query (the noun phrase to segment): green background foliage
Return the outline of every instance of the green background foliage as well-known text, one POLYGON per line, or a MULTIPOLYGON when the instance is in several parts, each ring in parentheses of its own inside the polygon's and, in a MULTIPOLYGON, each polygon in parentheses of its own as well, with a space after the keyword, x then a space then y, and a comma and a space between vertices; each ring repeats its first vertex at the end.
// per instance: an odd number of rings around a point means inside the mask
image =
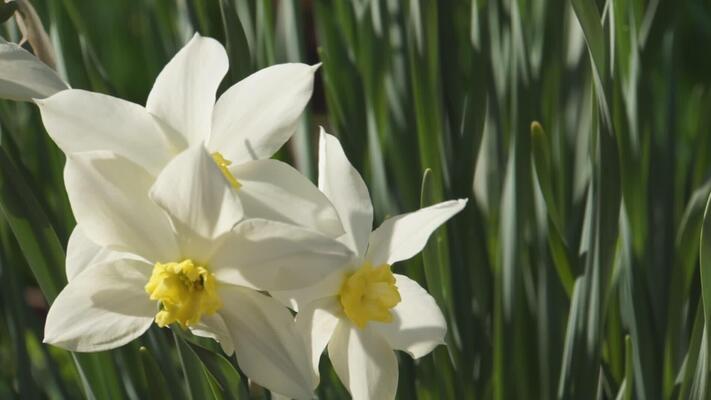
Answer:
MULTIPOLYGON (((417 362, 400 353, 399 399, 536 399, 667 399, 708 398, 711 366, 711 217, 705 222, 711 175, 711 4, 700 0, 411 0, 407 1, 175 0, 107 1, 37 0, 33 2, 57 53, 57 69, 73 87, 106 93, 143 104, 159 70, 195 31, 218 39, 228 50, 231 68, 220 90, 260 68, 285 61, 322 62, 315 93, 297 134, 278 155, 315 179, 317 125, 340 137, 347 154, 369 185, 378 223, 386 217, 450 198, 471 198, 466 209, 433 236, 422 255, 395 267, 428 287, 449 321, 448 343, 417 362)), ((0 398, 167 398, 186 399, 269 398, 269 393, 253 385, 213 342, 155 327, 135 343, 101 354, 73 354, 41 343, 45 311, 64 284, 64 246, 74 223, 62 183, 63 155, 47 137, 35 106, 1 101, 0 118, 0 398)), ((320 398, 341 398, 347 395, 324 357, 320 398)), ((13 19, 1 25, 4 38, 17 42, 21 39, 13 19)))

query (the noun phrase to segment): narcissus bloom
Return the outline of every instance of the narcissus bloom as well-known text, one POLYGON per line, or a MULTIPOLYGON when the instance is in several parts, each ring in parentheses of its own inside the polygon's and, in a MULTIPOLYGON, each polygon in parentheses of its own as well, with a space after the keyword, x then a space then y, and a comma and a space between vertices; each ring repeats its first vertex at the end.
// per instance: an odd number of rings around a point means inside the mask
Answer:
POLYGON ((395 397, 398 379, 398 364, 393 350, 404 350, 416 359, 427 354, 435 347, 443 342, 446 331, 445 319, 432 297, 414 281, 402 275, 392 273, 391 266, 396 262, 408 259, 421 251, 433 231, 466 206, 466 200, 447 201, 410 213, 390 218, 372 232, 373 211, 367 188, 359 174, 348 161, 337 139, 322 130, 320 140, 319 169, 319 188, 331 199, 339 214, 346 233, 337 240, 351 249, 351 256, 347 263, 333 265, 334 271, 326 279, 309 288, 273 294, 298 310, 296 321, 298 328, 306 337, 316 375, 321 354, 328 345, 328 354, 336 372, 354 399, 391 399, 395 397))
POLYGON ((74 89, 64 90, 44 100, 36 100, 45 126, 50 136, 65 154, 101 150, 110 151, 143 167, 153 177, 157 176, 167 163, 190 146, 204 143, 235 191, 235 212, 244 212, 246 217, 270 219, 309 227, 332 236, 340 235, 343 231, 336 212, 322 193, 307 179, 286 163, 269 159, 295 132, 299 118, 312 94, 314 74, 318 66, 295 63, 275 65, 256 72, 229 88, 216 100, 216 91, 229 67, 227 53, 219 42, 196 34, 161 71, 148 97, 146 107, 107 95, 74 89), (287 203, 290 211, 283 211, 287 203))
POLYGON ((346 246, 334 247, 331 239, 313 230, 279 222, 255 219, 238 223, 242 215, 236 193, 204 146, 198 144, 174 157, 155 179, 140 165, 123 156, 104 151, 75 153, 69 156, 65 170, 65 182, 71 205, 79 227, 69 246, 66 271, 69 282, 52 304, 46 321, 44 341, 74 351, 99 351, 123 345, 144 333, 154 321, 160 326, 174 324, 197 335, 214 338, 228 354, 234 352, 242 369, 251 379, 273 391, 298 398, 311 398, 315 381, 303 340, 296 329, 292 315, 281 303, 259 291, 291 289, 312 285, 326 275, 333 263, 345 262, 351 254, 346 246))

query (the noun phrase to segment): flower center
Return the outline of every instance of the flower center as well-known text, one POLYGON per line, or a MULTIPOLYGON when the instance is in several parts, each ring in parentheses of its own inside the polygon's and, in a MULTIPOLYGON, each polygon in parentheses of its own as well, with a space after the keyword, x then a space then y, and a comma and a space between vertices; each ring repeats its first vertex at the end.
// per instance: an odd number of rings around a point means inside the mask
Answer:
POLYGON ((200 320, 202 315, 211 315, 221 308, 223 304, 217 293, 215 277, 204 266, 196 264, 189 258, 178 263, 174 262, 162 264, 157 262, 154 266, 152 274, 144 290, 150 295, 150 299, 159 302, 160 309, 156 315, 155 320, 159 327, 164 327, 176 322, 184 328, 197 324, 200 320))
POLYGON ((213 159, 215 163, 221 171, 224 176, 233 188, 238 189, 242 186, 239 182, 229 170, 227 167, 233 163, 229 160, 224 158, 220 152, 215 152, 211 154, 213 159))
POLYGON ((392 315, 390 310, 402 300, 395 284, 395 278, 390 270, 390 265, 384 264, 374 268, 370 262, 365 262, 361 268, 352 274, 344 281, 339 294, 340 302, 347 317, 360 328, 364 328, 368 321, 392 322, 392 315))

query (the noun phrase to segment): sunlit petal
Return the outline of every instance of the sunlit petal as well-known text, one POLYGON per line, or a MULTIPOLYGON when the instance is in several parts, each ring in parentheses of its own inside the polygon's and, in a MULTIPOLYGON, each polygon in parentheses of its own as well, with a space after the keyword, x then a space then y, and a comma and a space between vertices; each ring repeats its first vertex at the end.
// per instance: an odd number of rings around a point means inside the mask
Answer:
POLYGON ((224 302, 229 305, 220 312, 233 338, 237 360, 240 367, 254 382, 272 391, 300 399, 312 398, 315 380, 303 339, 296 329, 291 313, 274 299, 250 289, 224 284, 220 292, 224 302))
POLYGON ((350 164, 337 138, 326 133, 322 128, 320 134, 319 157, 319 187, 329 198, 338 212, 345 231, 344 240, 357 254, 361 255, 365 253, 373 222, 373 210, 368 190, 358 171, 350 164))
POLYGON ((317 67, 296 63, 276 65, 260 70, 237 83, 222 94, 215 106, 212 129, 208 147, 211 151, 219 151, 237 164, 250 160, 269 158, 294 134, 299 118, 312 95, 314 76, 317 67))
POLYGON ((149 300, 148 296, 143 290, 143 286, 150 276, 151 265, 141 261, 121 259, 88 268, 73 278, 58 296, 50 308, 45 326, 44 342, 49 343, 72 351, 89 352, 106 350, 118 347, 129 342, 144 333, 152 323, 156 308, 155 303, 149 300))
POLYGON ((164 68, 157 78, 147 100, 146 109, 161 120, 171 129, 182 134, 187 144, 192 145, 204 141, 210 134, 212 114, 215 102, 217 89, 229 67, 228 57, 222 45, 214 39, 200 36, 196 34, 173 58, 164 68))
POLYGON ((423 249, 432 233, 440 226, 453 216, 463 209, 468 200, 452 200, 436 204, 411 213, 399 215, 386 220, 376 230, 371 233, 366 258, 371 261, 373 265, 386 264, 392 265, 396 262, 409 259, 423 249))

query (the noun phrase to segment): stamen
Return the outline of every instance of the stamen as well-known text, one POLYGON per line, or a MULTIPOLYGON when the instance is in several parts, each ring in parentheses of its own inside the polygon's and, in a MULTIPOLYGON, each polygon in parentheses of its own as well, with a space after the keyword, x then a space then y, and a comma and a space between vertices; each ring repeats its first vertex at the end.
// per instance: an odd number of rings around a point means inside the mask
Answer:
POLYGON ((227 167, 233 163, 229 160, 225 159, 220 152, 215 152, 211 154, 213 159, 215 163, 221 171, 223 175, 228 181, 233 188, 238 189, 242 186, 239 182, 229 170, 227 167))

